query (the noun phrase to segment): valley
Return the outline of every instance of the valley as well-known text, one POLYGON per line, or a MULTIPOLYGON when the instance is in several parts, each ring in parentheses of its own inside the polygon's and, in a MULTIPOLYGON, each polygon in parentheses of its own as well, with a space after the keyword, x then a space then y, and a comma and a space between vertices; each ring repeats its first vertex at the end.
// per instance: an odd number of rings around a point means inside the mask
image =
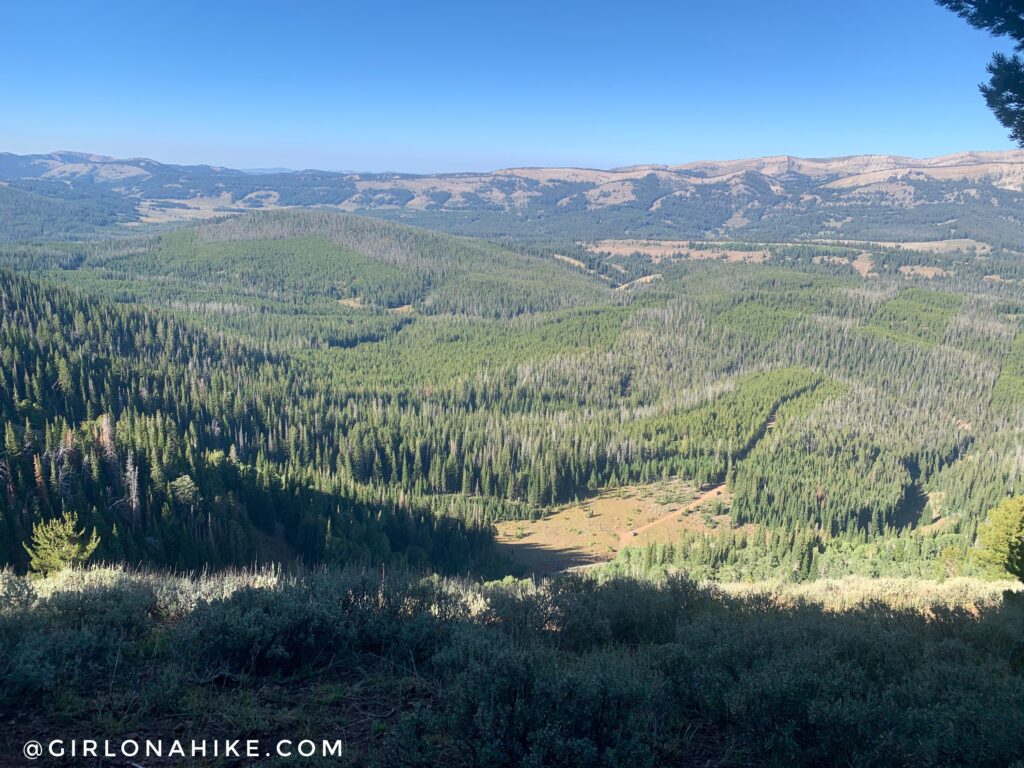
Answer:
POLYGON ((240 3, 4 3, 0 20, 0 768, 1024 768, 1024 2, 987 0, 666 3, 240 3))
POLYGON ((309 563, 363 554, 496 573, 623 560, 625 550, 665 545, 650 566, 763 578, 824 569, 832 576, 862 573, 864 557, 883 575, 977 574, 970 547, 984 512, 1014 488, 1021 474, 1018 378, 1024 268, 1014 252, 967 243, 927 251, 920 243, 600 240, 568 243, 488 242, 348 214, 318 210, 254 212, 140 236, 93 241, 28 241, 0 248, 8 307, 7 356, 18 364, 3 386, 11 444, 33 448, 8 452, 7 559, 19 568, 36 513, 69 507, 100 534, 101 558, 125 551, 159 564, 241 563, 285 551, 309 563), (433 556, 432 533, 396 534, 408 515, 465 543, 433 556), (93 468, 97 419, 110 419, 115 460, 98 475, 93 468), (721 488, 723 505, 711 517, 681 507, 707 488, 721 488), (140 509, 133 521, 113 502, 139 472, 140 509), (79 332, 61 340, 48 315, 56 305, 79 332), (199 516, 164 484, 195 484, 199 516), (43 499, 34 489, 39 475, 51 482, 72 485, 43 499), (121 317, 118 327, 160 330, 114 331, 98 316, 121 317), (743 558, 765 546, 779 551, 757 562, 743 558), (707 571, 705 544, 725 558, 707 571), (43 339, 38 356, 26 357, 28 338, 43 339), (395 516, 377 533, 366 518, 395 516), (681 496, 669 507, 659 483, 681 496), (65 465, 66 445, 76 445, 73 463, 65 465), (942 508, 913 500, 942 497, 942 508))
MULTIPOLYGON (((18 738, 80 722, 116 733, 159 729, 184 720, 225 738, 238 729, 270 739, 301 721, 310 733, 343 733, 354 765, 430 764, 589 765, 540 756, 554 726, 590 753, 634 755, 608 764, 757 764, 822 765, 821 754, 870 753, 883 731, 888 749, 927 765, 965 764, 984 747, 998 764, 1018 751, 1020 588, 988 537, 994 515, 1020 495, 1024 468, 1024 270, 1012 220, 993 228, 972 197, 903 208, 876 199, 823 227, 784 203, 770 228, 730 204, 699 225, 691 208, 685 227, 632 210, 628 191, 651 174, 531 171, 520 177, 543 185, 555 173, 589 202, 551 228, 522 223, 515 210, 465 212, 392 210, 286 205, 284 194, 243 213, 229 190, 215 207, 196 199, 157 222, 136 219, 144 174, 107 168, 125 186, 87 194, 90 216, 70 216, 65 203, 15 200, 0 255, 0 638, 0 705, 18 738), (867 730, 821 729, 821 717, 846 722, 848 706, 867 730), (453 748, 467 740, 482 754, 519 754, 506 764, 453 748), (1009 726, 979 728, 1009 710, 1009 726), (665 726, 694 738, 654 737, 665 726), (47 536, 70 543, 54 556, 47 536), (914 726, 917 716, 953 729, 914 726)), ((812 183, 830 191, 841 166, 829 164, 812 183)), ((938 184, 895 169, 901 184, 938 184)), ((74 173, 95 174, 107 161, 88 160, 74 173)), ((671 195, 657 211, 691 198, 671 195)), ((785 193, 767 182, 757 195, 785 193)))

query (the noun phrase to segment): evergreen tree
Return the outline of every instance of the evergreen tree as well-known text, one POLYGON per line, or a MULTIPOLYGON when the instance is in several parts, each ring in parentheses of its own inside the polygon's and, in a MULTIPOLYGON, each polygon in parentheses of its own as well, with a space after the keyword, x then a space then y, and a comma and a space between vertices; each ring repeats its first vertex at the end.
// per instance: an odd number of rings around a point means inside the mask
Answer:
POLYGON ((84 537, 84 530, 78 530, 78 519, 76 513, 64 513, 61 517, 34 525, 32 535, 32 546, 24 545, 30 556, 30 567, 33 572, 44 574, 54 573, 68 567, 85 563, 91 556, 99 545, 99 538, 94 529, 87 541, 84 537))
MULTIPOLYGON (((981 85, 980 89, 989 107, 1003 126, 1010 130, 1011 138, 1024 147, 1024 61, 1017 55, 1007 56, 1001 53, 995 53, 987 68, 990 78, 989 83, 981 85)), ((938 4, 954 12, 977 29, 984 30, 998 36, 1006 36, 1011 38, 1018 53, 1024 50, 1024 8, 1019 0, 936 0, 938 4)))
POLYGON ((1000 574, 1009 574, 1017 578, 1024 578, 1024 496, 1005 500, 989 512, 987 519, 978 528, 978 558, 987 564, 1000 574))

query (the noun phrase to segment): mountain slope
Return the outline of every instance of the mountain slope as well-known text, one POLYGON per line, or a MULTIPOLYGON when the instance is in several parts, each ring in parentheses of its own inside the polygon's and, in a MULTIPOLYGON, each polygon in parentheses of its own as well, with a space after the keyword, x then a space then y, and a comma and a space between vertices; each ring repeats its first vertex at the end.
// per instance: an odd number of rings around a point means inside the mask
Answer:
POLYGON ((487 551, 490 535, 453 519, 434 516, 423 504, 360 489, 338 478, 315 448, 306 456, 297 434, 318 434, 307 425, 291 421, 315 399, 324 409, 341 407, 305 381, 308 371, 301 360, 265 354, 252 345, 206 331, 164 313, 109 303, 0 270, 0 404, 0 565, 23 567, 27 562, 24 547, 35 524, 63 513, 75 513, 83 525, 100 533, 99 559, 192 568, 304 557, 307 562, 321 560, 430 562, 433 567, 464 568, 471 550, 487 551))
POLYGON ((573 168, 510 168, 487 173, 461 173, 436 175, 374 174, 316 171, 254 173, 212 166, 176 166, 145 159, 119 159, 69 152, 23 156, 0 154, 0 182, 10 188, 56 198, 72 194, 122 200, 141 222, 154 223, 205 218, 249 210, 316 206, 364 212, 467 234, 587 238, 597 236, 701 237, 740 234, 754 238, 842 237, 847 239, 926 240, 972 237, 997 245, 1011 245, 1024 239, 1020 213, 1024 205, 1024 151, 968 152, 927 159, 874 155, 813 159, 786 156, 678 165, 646 165, 608 170, 573 168))

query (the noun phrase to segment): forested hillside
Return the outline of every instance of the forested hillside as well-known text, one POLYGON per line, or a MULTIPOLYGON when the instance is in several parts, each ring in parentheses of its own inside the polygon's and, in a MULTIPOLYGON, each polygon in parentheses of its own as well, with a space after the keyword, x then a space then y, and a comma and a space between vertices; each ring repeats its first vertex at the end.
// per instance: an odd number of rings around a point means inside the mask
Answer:
POLYGON ((44 3, 0 2, 0 768, 1024 768, 1024 0, 601 4, 543 3, 44 3), (859 147, 913 153, 846 155, 859 147))
POLYGON ((718 258, 619 257, 577 246, 500 246, 329 212, 269 212, 218 221, 159 235, 110 241, 11 245, 3 250, 2 376, 4 561, 23 568, 32 526, 69 510, 100 537, 96 559, 191 566, 302 558, 306 562, 398 559, 452 571, 495 564, 489 525, 497 520, 532 520, 600 490, 678 477, 696 485, 725 484, 729 525, 689 533, 634 560, 621 551, 614 567, 645 570, 674 566, 709 576, 806 578, 851 573, 934 576, 976 573, 972 550, 977 525, 996 502, 1021 490, 1022 300, 1011 257, 994 252, 972 273, 973 256, 873 248, 870 277, 845 262, 863 250, 825 245, 773 246, 756 262, 718 258), (922 261, 940 270, 927 278, 905 269, 922 261))
POLYGON ((488 548, 488 532, 431 514, 427 508, 379 489, 373 491, 343 482, 321 462, 310 464, 317 440, 299 439, 299 425, 290 425, 286 409, 313 394, 286 380, 286 361, 220 335, 212 336, 168 316, 102 303, 65 290, 48 289, 4 271, 0 275, 0 343, 4 364, 0 379, 0 410, 4 423, 3 457, 0 461, 2 538, 0 551, 6 564, 24 565, 27 561, 23 547, 35 523, 69 511, 100 537, 98 559, 194 568, 274 559, 341 560, 386 560, 398 557, 442 569, 463 569, 488 548))

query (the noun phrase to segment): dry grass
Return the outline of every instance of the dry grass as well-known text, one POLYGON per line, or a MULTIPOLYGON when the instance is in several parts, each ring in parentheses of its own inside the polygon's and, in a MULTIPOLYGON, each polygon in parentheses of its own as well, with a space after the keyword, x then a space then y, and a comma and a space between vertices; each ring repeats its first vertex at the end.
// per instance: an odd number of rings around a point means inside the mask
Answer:
MULTIPOLYGON (((176 200, 146 200, 139 203, 138 210, 141 221, 148 223, 164 223, 176 221, 195 221, 218 217, 230 212, 243 212, 242 208, 237 208, 229 191, 215 197, 201 197, 176 200), (164 202, 187 207, 162 207, 164 202)), ((265 205, 264 209, 277 209, 281 206, 265 205)))
POLYGON ((929 279, 948 276, 950 273, 943 269, 935 266, 919 265, 901 266, 898 271, 906 277, 920 276, 929 279))
POLYGON ((584 195, 587 200, 590 209, 622 204, 636 199, 634 188, 631 181, 617 181, 608 183, 586 191, 584 195))
POLYGON ((784 608, 802 605, 817 605, 830 612, 840 613, 876 604, 884 605, 896 610, 909 610, 928 614, 939 608, 962 608, 972 612, 998 607, 1003 603, 1005 591, 1024 591, 1024 584, 1011 581, 985 581, 961 578, 940 582, 911 579, 872 579, 861 577, 848 577, 838 580, 824 580, 795 584, 780 584, 762 583, 742 584, 732 583, 719 585, 719 589, 728 594, 741 597, 764 596, 775 606, 784 608))
POLYGON ((586 264, 579 260, 571 257, 559 254, 552 254, 555 259, 571 265, 580 269, 587 270, 589 269, 586 264))
POLYGON ((879 170, 852 175, 829 182, 824 187, 834 189, 853 189, 873 184, 884 183, 909 177, 915 179, 971 181, 987 182, 1001 188, 1018 191, 1024 188, 1024 169, 1019 161, 1013 162, 997 162, 969 164, 931 165, 917 164, 906 167, 879 170))
POLYGON ((864 252, 859 255, 852 263, 853 268, 856 270, 861 277, 866 278, 872 276, 873 261, 870 253, 864 252))
POLYGON ((587 245, 588 250, 594 253, 607 253, 613 256, 628 256, 639 252, 657 263, 667 259, 722 260, 734 263, 740 262, 761 263, 767 260, 771 254, 766 250, 737 250, 717 247, 693 248, 690 241, 656 240, 621 240, 609 239, 587 245))
POLYGON ((989 244, 976 240, 963 238, 934 241, 910 241, 906 242, 888 241, 859 241, 839 239, 820 239, 811 241, 825 244, 842 245, 862 245, 866 244, 888 249, 899 249, 907 251, 948 254, 953 253, 960 253, 973 250, 982 255, 990 253, 992 248, 989 244))
POLYGON ((648 284, 655 281, 663 279, 660 273, 653 274, 644 276, 618 286, 614 289, 617 291, 624 291, 640 285, 648 284))
POLYGON ((605 492, 580 504, 560 508, 547 517, 534 521, 505 521, 497 525, 499 547, 513 556, 516 562, 533 574, 544 575, 574 567, 608 561, 625 546, 642 546, 650 543, 676 541, 683 531, 710 531, 729 520, 727 516, 712 517, 705 515, 706 509, 716 500, 728 504, 728 494, 722 485, 700 494, 692 485, 679 479, 645 485, 625 487, 616 491, 605 492))

